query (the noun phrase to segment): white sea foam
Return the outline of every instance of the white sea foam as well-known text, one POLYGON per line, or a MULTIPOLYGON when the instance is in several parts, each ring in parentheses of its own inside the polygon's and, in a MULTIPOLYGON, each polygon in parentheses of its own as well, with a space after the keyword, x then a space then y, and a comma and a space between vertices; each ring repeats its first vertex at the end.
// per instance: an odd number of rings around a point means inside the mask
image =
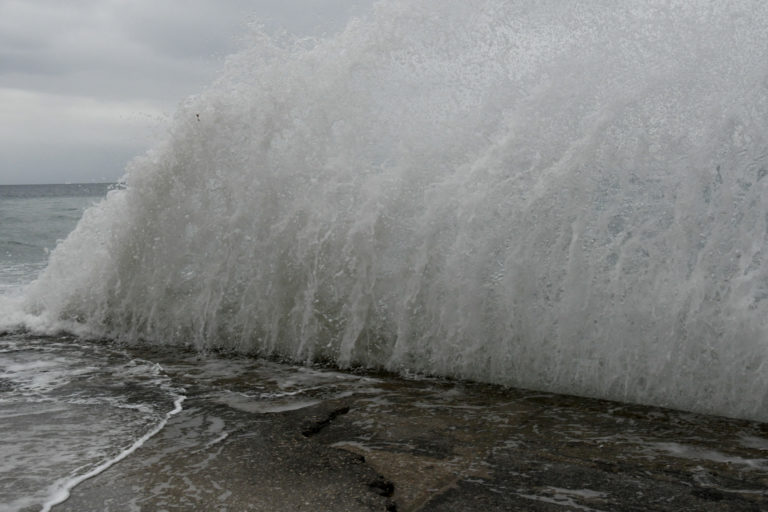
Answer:
POLYGON ((59 481, 54 484, 50 493, 51 497, 48 501, 44 503, 41 512, 49 512, 53 506, 64 502, 69 498, 71 490, 79 484, 101 473, 133 453, 164 428, 170 418, 182 411, 182 404, 186 397, 182 395, 176 397, 174 404, 174 408, 166 414, 165 418, 160 422, 151 430, 139 438, 129 447, 114 457, 100 464, 96 467, 85 473, 76 477, 59 481))
POLYGON ((768 265, 768 30, 768 4, 757 0, 660 2, 393 0, 379 4, 372 15, 325 39, 286 42, 255 31, 250 45, 231 58, 218 82, 180 107, 168 139, 129 166, 125 190, 111 191, 106 201, 88 210, 75 231, 53 253, 47 270, 27 291, 22 313, 11 318, 37 331, 63 329, 122 339, 228 348, 292 358, 441 374, 533 388, 657 404, 691 410, 768 420, 768 265))
POLYGON ((653 451, 657 451, 669 454, 676 457, 697 460, 697 459, 728 464, 742 465, 751 468, 764 469, 768 468, 768 459, 763 458, 759 459, 748 459, 714 450, 706 449, 686 444, 671 442, 648 443, 648 445, 653 451))
POLYGON ((230 407, 248 412, 261 414, 272 413, 277 413, 302 409, 319 404, 322 400, 304 400, 296 399, 274 400, 259 400, 237 393, 222 393, 215 400, 230 407))
POLYGON ((86 475, 91 475, 122 457, 126 449, 133 450, 149 433, 157 431, 168 418, 168 409, 178 409, 181 394, 158 364, 130 358, 119 350, 103 345, 58 339, 38 339, 28 336, 7 336, 0 338, 0 436, 2 440, 2 456, 0 460, 0 510, 21 510, 32 507, 38 507, 55 496, 61 498, 86 475))

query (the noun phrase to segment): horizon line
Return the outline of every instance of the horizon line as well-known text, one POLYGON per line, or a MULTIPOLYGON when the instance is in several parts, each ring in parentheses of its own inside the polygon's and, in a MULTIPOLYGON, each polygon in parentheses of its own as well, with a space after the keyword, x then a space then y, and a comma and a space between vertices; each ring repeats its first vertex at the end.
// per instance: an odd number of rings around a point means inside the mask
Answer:
POLYGON ((117 181, 109 181, 87 182, 74 182, 52 183, 0 183, 0 186, 41 186, 64 185, 109 185, 121 183, 118 179, 117 181))

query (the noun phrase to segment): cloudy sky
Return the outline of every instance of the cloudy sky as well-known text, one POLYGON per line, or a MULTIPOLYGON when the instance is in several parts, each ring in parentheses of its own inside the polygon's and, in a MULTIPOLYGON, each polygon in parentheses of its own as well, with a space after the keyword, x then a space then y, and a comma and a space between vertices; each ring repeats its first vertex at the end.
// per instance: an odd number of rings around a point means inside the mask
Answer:
POLYGON ((263 23, 271 30, 285 30, 302 35, 327 33, 340 29, 352 15, 363 15, 373 0, 67 0, 0 0, 0 184, 86 182, 113 181, 120 177, 129 158, 146 150, 165 130, 176 107, 186 96, 196 93, 213 80, 225 57, 246 43, 249 22, 263 23))

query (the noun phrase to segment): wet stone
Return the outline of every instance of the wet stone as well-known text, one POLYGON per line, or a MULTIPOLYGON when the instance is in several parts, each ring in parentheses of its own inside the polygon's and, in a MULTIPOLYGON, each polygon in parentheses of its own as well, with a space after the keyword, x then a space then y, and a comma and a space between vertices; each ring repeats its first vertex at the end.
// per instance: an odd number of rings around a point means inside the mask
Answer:
POLYGON ((188 395, 182 412, 171 418, 166 427, 131 456, 73 489, 71 499, 53 508, 57 511, 107 510, 422 511, 571 511, 752 511, 768 509, 768 427, 764 424, 605 401, 435 379, 402 379, 384 375, 356 375, 320 368, 302 368, 243 358, 221 358, 139 351, 136 356, 156 361, 188 395))
POLYGON ((0 392, 5 392, 13 390, 15 387, 12 381, 8 379, 4 379, 0 378, 0 392))

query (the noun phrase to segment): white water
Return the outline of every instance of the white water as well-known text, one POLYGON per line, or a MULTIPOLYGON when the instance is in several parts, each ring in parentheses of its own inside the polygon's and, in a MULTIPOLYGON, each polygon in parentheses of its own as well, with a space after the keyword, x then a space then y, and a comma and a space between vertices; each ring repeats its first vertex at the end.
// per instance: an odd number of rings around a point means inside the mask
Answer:
POLYGON ((322 40, 287 42, 256 32, 250 45, 229 60, 222 77, 205 92, 183 103, 167 141, 129 166, 126 190, 111 192, 107 200, 87 212, 75 231, 55 250, 45 273, 26 293, 23 309, 5 317, 37 330, 67 329, 122 339, 228 348, 292 358, 434 373, 519 386, 670 406, 689 410, 768 420, 768 268, 768 33, 768 4, 761 1, 594 2, 425 0, 384 2, 370 17, 322 40))
POLYGON ((65 500, 74 486, 100 473, 132 453, 147 440, 161 430, 170 416, 178 412, 184 399, 183 390, 174 386, 159 364, 132 358, 126 353, 100 345, 61 339, 36 339, 32 337, 2 336, 0 343, 0 511, 45 510, 65 500))
POLYGON ((185 396, 178 396, 174 401, 174 408, 166 414, 164 418, 150 431, 146 433, 138 439, 129 447, 110 459, 103 462, 86 473, 73 478, 60 481, 55 485, 52 495, 42 507, 41 512, 49 512, 53 506, 57 505, 65 501, 70 497, 72 489, 81 483, 103 472, 115 464, 132 454, 163 429, 171 417, 181 412, 185 396))

